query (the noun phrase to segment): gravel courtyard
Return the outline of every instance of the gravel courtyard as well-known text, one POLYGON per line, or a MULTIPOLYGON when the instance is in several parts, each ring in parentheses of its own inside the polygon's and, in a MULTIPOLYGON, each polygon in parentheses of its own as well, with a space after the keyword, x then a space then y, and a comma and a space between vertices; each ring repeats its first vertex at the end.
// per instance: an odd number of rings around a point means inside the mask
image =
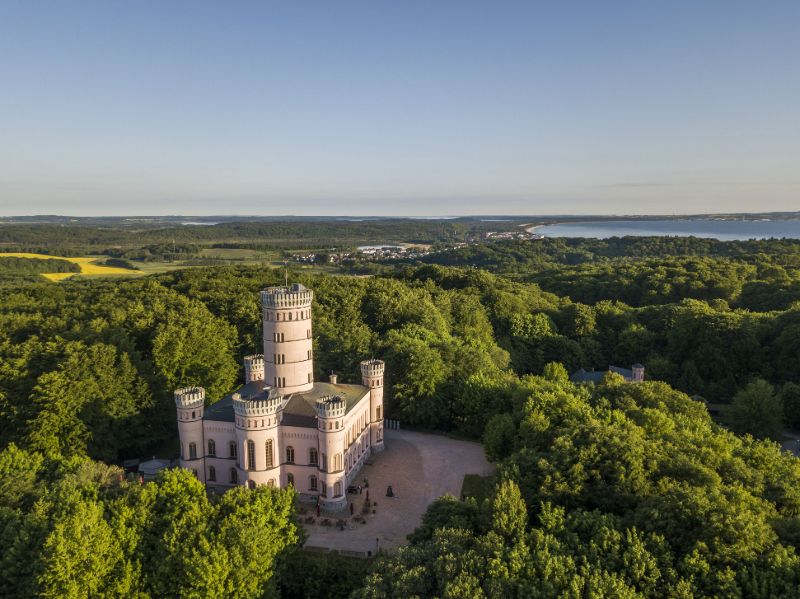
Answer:
MULTIPOLYGON (((370 501, 377 502, 376 514, 369 514, 366 524, 354 522, 347 511, 345 531, 333 526, 322 526, 318 522, 327 516, 334 522, 343 515, 323 515, 316 523, 304 525, 309 535, 305 545, 309 549, 331 549, 344 552, 374 553, 376 548, 391 549, 407 543, 406 536, 420 524, 422 516, 430 503, 445 493, 459 496, 465 474, 491 475, 494 468, 486 459, 482 446, 477 443, 450 439, 443 436, 399 430, 385 430, 385 451, 371 457, 371 464, 365 465, 358 477, 359 482, 365 478, 369 480, 370 501), (393 487, 394 498, 385 497, 388 484, 393 487)), ((356 515, 360 514, 367 495, 348 494, 348 498, 354 505, 356 515)), ((313 507, 308 507, 305 517, 315 515, 313 507)))

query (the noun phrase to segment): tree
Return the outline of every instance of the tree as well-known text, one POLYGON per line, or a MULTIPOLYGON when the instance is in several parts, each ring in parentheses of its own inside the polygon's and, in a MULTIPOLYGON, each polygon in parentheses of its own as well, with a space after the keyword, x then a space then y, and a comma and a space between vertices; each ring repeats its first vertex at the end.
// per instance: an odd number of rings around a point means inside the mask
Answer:
POLYGON ((558 362, 548 362, 544 367, 542 376, 549 381, 559 383, 565 383, 569 381, 569 375, 564 365, 558 362))
POLYGON ((513 418, 508 414, 495 414, 487 423, 483 438, 485 451, 488 459, 494 461, 505 458, 512 453, 517 430, 513 418))
POLYGON ((726 419, 731 429, 740 434, 750 434, 759 439, 771 439, 778 440, 782 438, 783 418, 783 405, 782 398, 776 394, 772 385, 762 379, 757 379, 749 384, 743 390, 736 394, 730 407, 727 412, 726 419))
POLYGON ((135 589, 138 582, 129 577, 130 572, 121 564, 121 551, 110 526, 103 516, 103 507, 92 500, 80 500, 65 518, 57 522, 45 542, 43 550, 44 571, 39 578, 42 597, 80 599, 93 596, 116 597, 126 597, 135 596, 135 589))

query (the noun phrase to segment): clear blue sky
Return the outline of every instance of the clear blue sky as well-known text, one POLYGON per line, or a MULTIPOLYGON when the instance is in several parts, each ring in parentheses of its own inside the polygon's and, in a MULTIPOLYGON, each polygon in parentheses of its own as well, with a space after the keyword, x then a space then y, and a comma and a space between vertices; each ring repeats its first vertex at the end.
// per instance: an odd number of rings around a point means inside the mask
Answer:
POLYGON ((0 214, 400 214, 411 215, 599 213, 666 213, 722 211, 800 210, 800 1, 788 1, 540 2, 396 1, 257 2, 141 1, 5 1, 0 4, 0 214))

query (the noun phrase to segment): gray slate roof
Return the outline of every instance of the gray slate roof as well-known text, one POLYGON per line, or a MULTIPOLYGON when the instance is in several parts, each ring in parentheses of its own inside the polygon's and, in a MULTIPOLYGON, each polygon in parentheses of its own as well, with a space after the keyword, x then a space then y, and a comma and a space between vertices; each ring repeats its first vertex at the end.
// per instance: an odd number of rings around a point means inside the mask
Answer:
MULTIPOLYGON (((317 399, 327 396, 338 396, 346 401, 346 413, 350 412, 363 398, 369 394, 369 388, 365 386, 356 384, 336 384, 316 382, 312 389, 304 393, 294 393, 287 396, 287 400, 283 408, 283 418, 281 424, 287 426, 294 426, 316 428, 316 412, 315 407, 317 399)), ((233 408, 232 397, 233 393, 239 393, 243 398, 250 399, 266 398, 263 381, 256 381, 245 385, 206 408, 203 419, 212 421, 235 422, 235 414, 233 408)))
POLYGON ((627 379, 632 379, 633 375, 632 369, 628 369, 610 365, 607 371, 595 370, 588 371, 582 368, 575 372, 570 377, 570 381, 579 383, 583 382, 600 383, 607 372, 614 372, 622 376, 627 379))

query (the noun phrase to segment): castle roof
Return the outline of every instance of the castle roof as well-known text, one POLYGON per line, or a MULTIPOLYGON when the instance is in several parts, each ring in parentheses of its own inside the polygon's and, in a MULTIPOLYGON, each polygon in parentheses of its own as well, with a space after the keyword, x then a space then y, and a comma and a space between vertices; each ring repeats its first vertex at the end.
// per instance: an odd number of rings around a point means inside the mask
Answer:
MULTIPOLYGON (((295 393, 289 394, 283 408, 283 418, 281 422, 282 426, 316 427, 316 413, 315 406, 317 400, 327 396, 338 396, 346 401, 346 414, 369 394, 369 388, 358 384, 335 384, 320 382, 316 382, 311 390, 303 393, 295 393)), ((203 419, 212 421, 235 422, 235 417, 232 400, 233 393, 239 393, 243 399, 267 399, 267 393, 264 389, 265 385, 263 381, 255 381, 245 385, 206 408, 203 419)))
MULTIPOLYGON (((582 368, 575 372, 570 377, 570 381, 579 383, 583 382, 600 383, 607 372, 613 372, 621 375, 627 380, 631 380, 633 377, 633 370, 611 365, 609 366, 607 371, 596 371, 594 370, 588 371, 582 368)), ((634 365, 635 367, 640 365, 634 365)))

